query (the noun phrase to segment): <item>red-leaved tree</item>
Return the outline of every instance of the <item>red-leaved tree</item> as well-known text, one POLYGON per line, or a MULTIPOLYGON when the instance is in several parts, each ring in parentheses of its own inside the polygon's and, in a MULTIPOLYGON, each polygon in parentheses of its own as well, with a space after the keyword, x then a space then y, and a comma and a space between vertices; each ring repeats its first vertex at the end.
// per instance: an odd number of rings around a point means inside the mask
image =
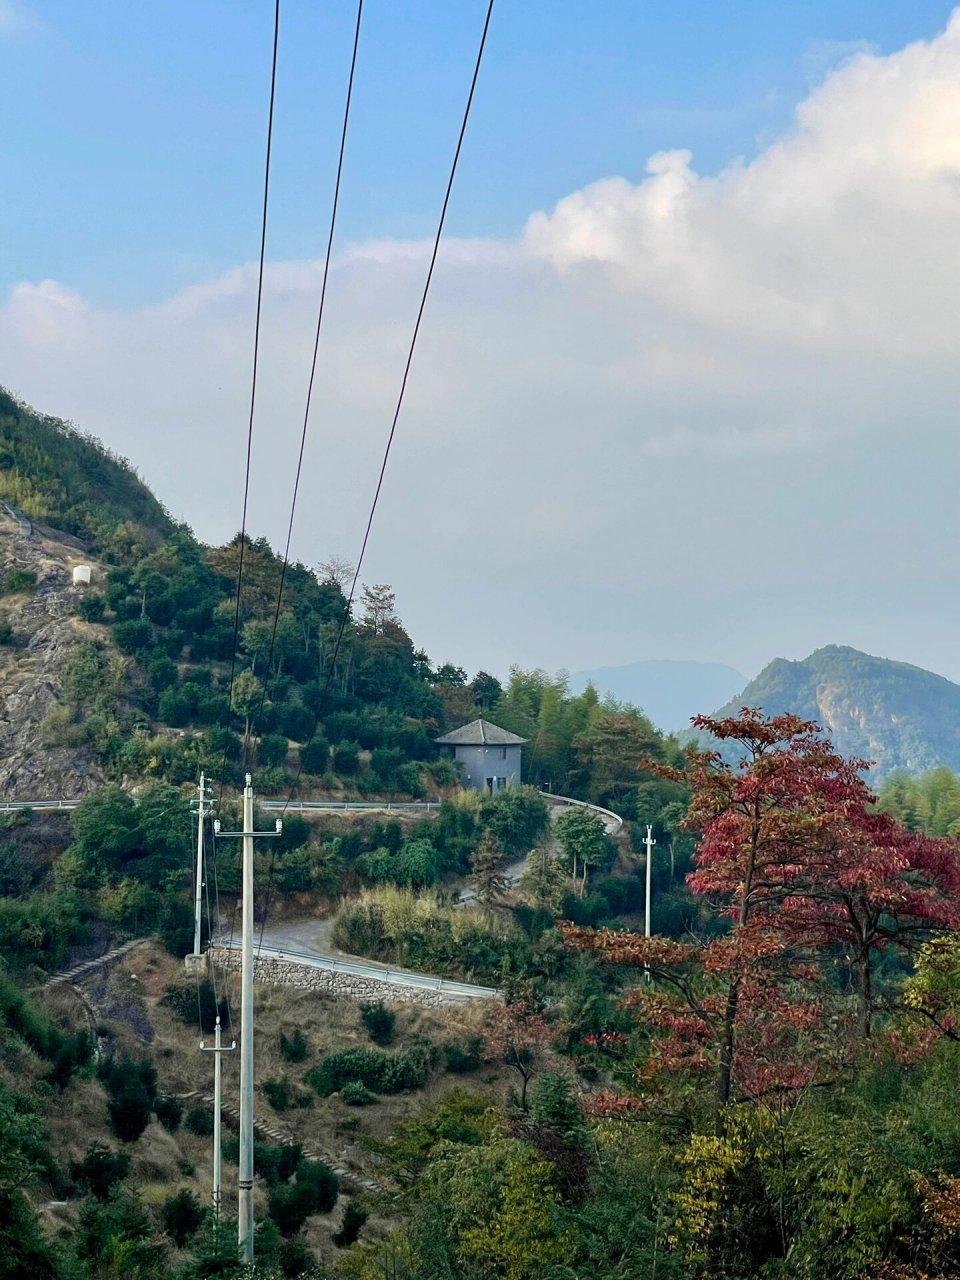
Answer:
POLYGON ((907 832, 873 808, 874 797, 860 775, 867 762, 838 756, 815 724, 791 715, 764 718, 758 710, 744 708, 739 716, 720 720, 698 716, 694 726, 740 748, 740 764, 731 766, 714 750, 691 753, 684 778, 693 793, 686 824, 700 833, 695 869, 687 879, 693 891, 708 898, 730 922, 729 933, 698 946, 622 933, 563 928, 569 944, 595 950, 612 963, 641 965, 658 979, 657 989, 637 991, 630 999, 640 1017, 656 1034, 649 1069, 683 1069, 714 1073, 718 1133, 725 1132, 725 1109, 732 1100, 802 1087, 838 1065, 848 1051, 844 1030, 823 1016, 829 989, 819 981, 823 957, 845 957, 857 979, 859 1035, 869 1036, 874 1000, 872 973, 878 951, 893 944, 908 948, 936 929, 960 925, 956 902, 960 883, 957 844, 907 832))

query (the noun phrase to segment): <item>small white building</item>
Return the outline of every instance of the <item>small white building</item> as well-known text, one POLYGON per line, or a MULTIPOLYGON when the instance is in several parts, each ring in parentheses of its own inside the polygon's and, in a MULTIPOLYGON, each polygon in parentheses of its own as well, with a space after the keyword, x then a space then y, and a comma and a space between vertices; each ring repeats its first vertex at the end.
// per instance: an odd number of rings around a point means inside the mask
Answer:
POLYGON ((454 747, 456 763, 460 766, 462 783, 467 789, 484 790, 491 794, 507 788, 520 786, 521 764, 521 749, 526 740, 481 718, 435 740, 438 744, 454 747))
POLYGON ((80 564, 74 567, 72 573, 72 581, 74 586, 90 585, 92 577, 92 571, 89 565, 80 564))

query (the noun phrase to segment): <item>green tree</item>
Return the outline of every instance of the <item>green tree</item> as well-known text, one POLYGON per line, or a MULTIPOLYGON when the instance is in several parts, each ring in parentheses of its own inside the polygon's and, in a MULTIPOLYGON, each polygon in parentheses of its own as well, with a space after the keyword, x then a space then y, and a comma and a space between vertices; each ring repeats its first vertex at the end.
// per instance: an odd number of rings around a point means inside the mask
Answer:
POLYGON ((558 817, 555 824, 556 833, 560 841, 565 863, 575 884, 579 873, 580 877, 578 893, 581 898, 585 896, 589 869, 606 865, 612 860, 614 849, 612 843, 606 833, 604 822, 600 816, 586 808, 577 807, 569 809, 558 817))
POLYGON ((545 842, 530 852, 520 879, 520 888, 532 905, 540 909, 555 912, 559 911, 564 896, 567 878, 562 864, 545 842))
POLYGON ((496 907, 501 906, 509 887, 509 881, 502 871, 503 851, 492 831, 486 830, 471 856, 470 863, 471 870, 470 881, 476 902, 486 914, 490 915, 496 907))

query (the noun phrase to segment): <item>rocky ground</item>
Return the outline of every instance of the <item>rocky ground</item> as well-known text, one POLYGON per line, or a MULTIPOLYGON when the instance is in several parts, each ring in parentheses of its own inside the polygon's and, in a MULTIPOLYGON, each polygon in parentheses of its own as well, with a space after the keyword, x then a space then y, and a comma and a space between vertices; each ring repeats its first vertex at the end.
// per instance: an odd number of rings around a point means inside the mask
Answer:
POLYGON ((64 669, 70 650, 88 641, 92 630, 74 615, 80 588, 72 587, 73 566, 88 563, 93 568, 94 586, 105 570, 87 555, 79 541, 32 523, 0 505, 0 577, 14 570, 27 570, 37 575, 36 591, 0 596, 0 621, 11 622, 17 643, 0 648, 0 800, 83 796, 103 784, 103 777, 90 748, 45 747, 40 729, 48 713, 57 705, 64 669))

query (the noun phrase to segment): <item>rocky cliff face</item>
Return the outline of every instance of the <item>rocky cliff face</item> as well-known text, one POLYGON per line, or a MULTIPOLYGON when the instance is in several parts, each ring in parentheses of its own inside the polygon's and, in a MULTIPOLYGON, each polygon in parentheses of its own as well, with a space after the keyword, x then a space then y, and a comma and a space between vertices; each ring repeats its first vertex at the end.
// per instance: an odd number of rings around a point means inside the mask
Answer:
POLYGON ((960 773, 960 686, 936 674, 902 662, 872 656, 845 646, 826 646, 801 661, 773 660, 742 692, 715 715, 733 715, 743 706, 760 706, 767 715, 790 712, 819 723, 841 753, 875 762, 870 774, 871 783, 880 783, 893 769, 902 768, 917 774, 943 764, 960 773))
POLYGON ((72 650, 90 640, 93 631, 74 615, 81 588, 72 586, 72 570, 78 563, 91 565, 95 583, 103 580, 103 570, 76 539, 36 525, 6 506, 0 506, 0 580, 16 569, 36 574, 36 589, 0 598, 0 620, 11 623, 17 642, 0 648, 0 800, 70 798, 85 795, 103 783, 103 777, 90 748, 44 747, 40 729, 46 716, 57 704, 62 687, 64 668, 72 650))

